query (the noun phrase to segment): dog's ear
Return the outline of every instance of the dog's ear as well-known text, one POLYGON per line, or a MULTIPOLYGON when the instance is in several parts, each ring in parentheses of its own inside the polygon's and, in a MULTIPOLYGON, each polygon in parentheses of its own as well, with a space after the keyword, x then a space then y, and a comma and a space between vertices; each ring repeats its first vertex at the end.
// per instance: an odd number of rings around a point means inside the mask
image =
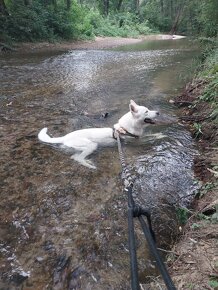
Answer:
POLYGON ((137 113, 138 111, 137 107, 138 105, 132 100, 130 100, 130 102, 129 107, 131 112, 133 113, 137 113))

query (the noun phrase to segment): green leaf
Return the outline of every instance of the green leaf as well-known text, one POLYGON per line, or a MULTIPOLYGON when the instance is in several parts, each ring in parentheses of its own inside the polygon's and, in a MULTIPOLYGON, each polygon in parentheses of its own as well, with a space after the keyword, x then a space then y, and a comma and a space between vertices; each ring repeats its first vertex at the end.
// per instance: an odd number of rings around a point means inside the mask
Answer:
POLYGON ((218 281, 216 280, 210 280, 208 283, 210 287, 214 288, 214 289, 218 287, 218 281))

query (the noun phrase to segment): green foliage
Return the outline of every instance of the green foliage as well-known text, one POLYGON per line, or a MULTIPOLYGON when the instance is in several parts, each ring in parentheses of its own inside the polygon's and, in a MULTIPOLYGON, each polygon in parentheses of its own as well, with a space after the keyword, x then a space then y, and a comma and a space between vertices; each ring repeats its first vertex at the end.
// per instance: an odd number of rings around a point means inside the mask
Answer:
POLYGON ((190 211, 186 208, 185 208, 179 207, 181 208, 177 208, 177 216, 180 223, 182 225, 186 224, 190 215, 190 211))
POLYGON ((203 1, 201 0, 201 13, 199 13, 199 22, 201 23, 202 29, 203 30, 202 33, 208 37, 213 37, 217 36, 218 22, 218 1, 216 0, 211 0, 203 1))
POLYGON ((196 138, 200 138, 198 137, 203 134, 203 133, 201 129, 202 129, 202 125, 199 123, 195 123, 194 122, 193 127, 195 130, 194 134, 196 138))
POLYGON ((147 34, 151 33, 152 31, 148 26, 148 25, 147 21, 141 23, 134 13, 130 13, 128 12, 126 13, 120 13, 108 15, 107 17, 99 17, 98 20, 98 25, 95 26, 94 30, 94 34, 100 36, 111 36, 115 37, 119 36, 124 37, 136 37, 142 34, 146 35, 147 34))
POLYGON ((103 36, 107 36, 136 37, 141 34, 147 34, 151 32, 151 30, 148 26, 147 21, 141 21, 135 13, 124 12, 120 13, 112 13, 107 16, 103 16, 94 4, 90 2, 85 5, 78 4, 76 0, 72 0, 70 12, 66 8, 66 1, 60 0, 56 0, 56 5, 52 4, 55 1, 44 1, 40 0, 30 1, 30 5, 25 5, 23 0, 7 0, 7 8, 9 12, 9 16, 0 14, 0 21, 1 33, 6 39, 8 35, 12 39, 18 41, 51 40, 59 39, 81 39, 92 38, 96 35, 103 36))
POLYGON ((7 36, 14 40, 19 41, 49 40, 62 39, 69 39, 93 37, 93 27, 90 22, 88 17, 89 13, 86 8, 81 8, 74 0, 72 3, 71 10, 68 12, 63 1, 59 2, 57 6, 50 5, 46 5, 40 0, 30 2, 33 4, 26 6, 22 0, 11 0, 8 5, 9 16, 4 15, 0 15, 0 24, 2 35, 7 36))
POLYGON ((141 12, 148 21, 149 25, 154 29, 164 32, 169 32, 172 26, 172 19, 171 19, 169 14, 165 13, 162 12, 160 8, 160 1, 147 1, 146 5, 142 8, 141 12))
POLYGON ((210 287, 212 287, 214 290, 216 288, 217 290, 218 285, 218 281, 214 279, 211 279, 208 283, 210 287))
POLYGON ((218 79, 216 78, 215 78, 209 82, 209 83, 205 88, 203 94, 198 98, 201 100, 209 102, 213 101, 217 98, 218 94, 218 79))
POLYGON ((181 24, 185 27, 186 32, 193 35, 196 35, 208 37, 216 37, 217 35, 218 21, 218 4, 217 0, 194 0, 187 3, 185 14, 184 16, 181 24))
POLYGON ((127 0, 120 2, 117 0, 109 0, 109 6, 105 10, 107 1, 97 0, 71 0, 71 9, 67 8, 67 0, 31 0, 27 1, 21 0, 4 0, 8 13, 0 13, 0 30, 1 40, 10 38, 17 41, 52 40, 59 39, 92 38, 96 35, 109 36, 136 37, 141 34, 147 34, 158 31, 168 32, 172 30, 180 33, 200 35, 213 37, 217 35, 218 19, 218 0, 194 0, 190 1, 186 0, 153 0, 139 1, 140 5, 134 0, 127 0), (107 10, 108 16, 103 14, 107 10), (25 2, 29 2, 28 6, 25 2))
POLYGON ((136 24, 136 29, 139 33, 139 34, 143 35, 147 35, 151 33, 152 31, 149 27, 148 21, 145 22, 136 24))
POLYGON ((170 32, 175 25, 175 33, 182 33, 192 35, 204 36, 209 37, 217 37, 218 21, 218 0, 194 0, 190 1, 186 0, 147 0, 141 8, 141 12, 149 21, 150 27, 155 27, 161 31, 166 32, 170 32))
POLYGON ((193 290, 194 290, 195 286, 196 285, 192 283, 188 283, 187 285, 188 289, 193 290))
POLYGON ((204 64, 201 69, 201 70, 198 75, 198 78, 203 78, 208 80, 208 84, 204 87, 204 90, 199 98, 199 100, 206 101, 212 103, 213 103, 214 111, 214 117, 216 117, 217 105, 218 100, 217 95, 218 97, 218 48, 215 48, 212 53, 209 54, 205 60, 204 64))
POLYGON ((193 223, 191 226, 191 229, 195 230, 201 228, 202 226, 202 225, 197 223, 193 223))
POLYGON ((201 187, 199 195, 199 198, 201 198, 205 195, 210 191, 215 188, 216 184, 217 183, 208 182, 206 183, 201 187))

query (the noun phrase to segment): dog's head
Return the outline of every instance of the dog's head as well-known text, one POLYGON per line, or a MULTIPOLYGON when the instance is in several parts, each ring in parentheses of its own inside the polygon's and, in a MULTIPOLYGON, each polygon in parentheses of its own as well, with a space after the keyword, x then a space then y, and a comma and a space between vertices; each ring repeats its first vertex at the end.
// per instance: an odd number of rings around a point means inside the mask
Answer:
POLYGON ((147 108, 146 107, 137 105, 133 100, 131 100, 129 105, 130 111, 132 115, 136 121, 141 123, 148 124, 155 124, 155 119, 159 114, 159 112, 157 111, 152 111, 147 108))

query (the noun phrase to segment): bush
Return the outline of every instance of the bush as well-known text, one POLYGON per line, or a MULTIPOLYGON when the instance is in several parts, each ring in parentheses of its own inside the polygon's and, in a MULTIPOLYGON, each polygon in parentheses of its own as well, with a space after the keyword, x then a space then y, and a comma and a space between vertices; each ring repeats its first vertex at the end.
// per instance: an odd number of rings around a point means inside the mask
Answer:
POLYGON ((140 34, 144 34, 145 35, 152 32, 152 31, 148 26, 148 25, 147 21, 141 23, 136 15, 128 12, 126 13, 121 13, 113 15, 110 15, 106 18, 101 17, 99 21, 99 26, 94 28, 94 34, 97 35, 101 36, 128 37, 136 37, 140 35, 140 34))
POLYGON ((7 36, 16 41, 52 40, 59 39, 71 39, 78 38, 83 35, 88 36, 93 36, 93 27, 90 23, 88 18, 86 9, 82 8, 75 2, 72 3, 72 7, 70 11, 67 11, 64 3, 60 3, 56 8, 52 5, 46 5, 42 3, 45 1, 32 1, 32 4, 27 6, 22 1, 18 0, 12 0, 8 6, 9 16, 0 15, 1 34, 7 39, 7 36))
POLYGON ((17 40, 24 41, 29 40, 27 41, 32 41, 36 39, 48 38, 52 32, 47 26, 46 28, 45 20, 47 17, 46 12, 42 9, 41 5, 34 5, 30 8, 25 6, 20 0, 16 2, 12 2, 9 8, 10 14, 6 19, 4 26, 4 30, 12 39, 17 40))
POLYGON ((218 89, 218 48, 212 51, 207 57, 202 68, 202 71, 199 72, 198 77, 198 78, 202 78, 207 79, 208 83, 205 85, 204 90, 199 98, 201 100, 209 102, 214 102, 214 109, 216 106, 216 111, 217 109, 217 105, 218 105, 217 101, 218 89))
POLYGON ((107 17, 101 15, 99 10, 79 5, 76 0, 72 0, 71 11, 67 11, 65 1, 58 1, 56 6, 49 4, 49 1, 37 0, 31 1, 31 5, 25 5, 23 0, 12 0, 8 2, 8 7, 9 15, 0 15, 0 31, 3 38, 6 39, 9 37, 13 40, 18 41, 33 41, 44 40, 69 39, 83 39, 92 38, 96 35, 101 36, 107 36, 136 37, 141 34, 147 34, 151 32, 147 22, 141 22, 138 16, 133 13, 128 12, 112 14, 107 17))

